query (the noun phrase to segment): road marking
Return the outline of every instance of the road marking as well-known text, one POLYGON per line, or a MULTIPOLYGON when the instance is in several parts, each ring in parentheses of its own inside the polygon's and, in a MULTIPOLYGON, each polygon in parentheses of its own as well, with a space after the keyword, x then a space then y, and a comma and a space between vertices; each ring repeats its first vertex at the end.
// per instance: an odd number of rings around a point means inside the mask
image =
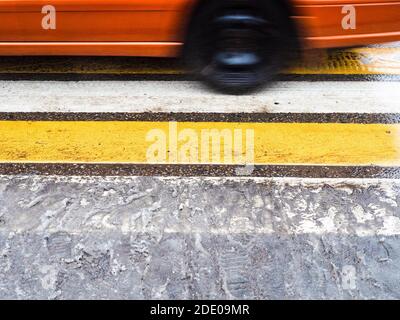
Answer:
POLYGON ((77 74, 110 74, 133 75, 145 75, 149 74, 156 75, 181 75, 185 73, 183 69, 179 66, 179 62, 175 59, 147 58, 123 57, 55 57, 39 57, 10 57, 2 59, 0 63, 0 74, 27 74, 31 73, 38 74, 45 74, 49 73, 56 74, 66 74, 70 73, 77 74))
POLYGON ((399 111, 400 91, 398 82, 310 82, 306 81, 296 82, 278 82, 270 88, 261 91, 253 95, 239 96, 222 95, 203 88, 199 82, 183 81, 90 81, 75 82, 53 81, 46 82, 34 81, 0 81, 0 112, 133 112, 137 113, 148 112, 168 112, 239 113, 243 112, 282 113, 288 112, 299 113, 328 113, 332 112, 355 113, 390 113, 399 111))
MULTIPOLYGON (((7 57, 0 60, 0 74, 79 74, 94 75, 98 74, 111 75, 183 75, 185 72, 176 59, 154 59, 123 57, 7 57)), ((285 71, 286 74, 314 75, 327 74, 358 75, 372 75, 377 74, 400 75, 400 47, 372 47, 338 50, 315 50, 307 52, 303 61, 299 62, 293 67, 285 71)))
MULTIPOLYGON (((314 123, 242 123, 182 122, 177 124, 177 130, 193 129, 199 138, 204 129, 232 130, 237 129, 254 130, 254 165, 323 165, 366 166, 374 165, 383 166, 400 166, 400 124, 362 124, 314 123)), ((149 164, 146 154, 151 143, 146 140, 149 130, 161 129, 169 139, 169 122, 115 121, 0 121, 0 163, 126 163, 149 164)), ((204 164, 235 164, 224 161, 222 146, 220 156, 205 163, 200 159, 193 163, 204 164)), ((164 164, 179 163, 180 160, 167 159, 164 164)), ((177 149, 182 146, 178 143, 177 149)))
POLYGON ((288 73, 295 74, 311 75, 315 74, 370 75, 378 74, 395 75, 400 75, 400 48, 383 47, 379 48, 359 48, 346 50, 324 51, 314 51, 305 56, 305 59, 298 65, 289 70, 288 73))

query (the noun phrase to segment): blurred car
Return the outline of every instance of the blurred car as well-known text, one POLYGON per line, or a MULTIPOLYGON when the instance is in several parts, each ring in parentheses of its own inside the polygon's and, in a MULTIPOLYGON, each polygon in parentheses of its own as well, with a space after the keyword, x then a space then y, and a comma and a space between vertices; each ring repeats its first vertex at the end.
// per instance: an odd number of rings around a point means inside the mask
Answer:
POLYGON ((212 87, 231 93, 241 93, 257 88, 271 81, 292 54, 310 48, 324 48, 363 45, 400 39, 400 0, 0 0, 0 55, 95 55, 173 57, 182 55, 190 68, 212 87))

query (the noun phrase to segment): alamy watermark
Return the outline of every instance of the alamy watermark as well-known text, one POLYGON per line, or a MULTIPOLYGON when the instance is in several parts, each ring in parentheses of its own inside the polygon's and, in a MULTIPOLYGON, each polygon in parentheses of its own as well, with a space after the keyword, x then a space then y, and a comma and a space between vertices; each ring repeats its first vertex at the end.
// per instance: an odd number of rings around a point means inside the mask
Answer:
POLYGON ((148 131, 146 135, 146 141, 148 144, 146 155, 147 162, 154 164, 219 164, 244 166, 237 169, 237 175, 250 175, 254 167, 254 129, 203 128, 198 130, 187 128, 178 129, 178 122, 168 122, 168 130, 158 129, 153 129, 148 131))
MULTIPOLYGON (((355 30, 357 21, 356 9, 354 5, 343 5, 341 11, 343 15, 341 22, 342 29, 347 30, 355 30)), ((44 15, 41 22, 41 25, 44 30, 56 30, 56 9, 54 5, 47 4, 42 7, 42 14, 44 15)))
POLYGON ((341 12, 344 16, 341 23, 343 29, 346 30, 355 30, 357 21, 356 9, 354 5, 344 5, 342 8, 341 12))
POLYGON ((42 11, 41 11, 44 15, 41 22, 41 25, 44 30, 55 30, 56 28, 56 8, 52 5, 46 5, 42 7, 42 11))
POLYGON ((342 283, 342 288, 345 290, 355 290, 356 288, 356 283, 357 277, 356 268, 352 265, 344 265, 342 269, 341 275, 342 283))

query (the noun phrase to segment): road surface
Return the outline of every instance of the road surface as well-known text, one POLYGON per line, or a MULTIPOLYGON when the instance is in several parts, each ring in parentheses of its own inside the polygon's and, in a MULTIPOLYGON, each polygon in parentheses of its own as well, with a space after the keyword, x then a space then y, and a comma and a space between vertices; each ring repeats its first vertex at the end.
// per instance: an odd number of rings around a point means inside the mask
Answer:
POLYGON ((400 293, 400 179, 400 46, 396 43, 375 47, 308 53, 304 60, 278 77, 278 81, 269 88, 248 96, 226 96, 208 90, 183 71, 176 60, 117 58, 59 58, 6 57, 0 63, 0 298, 63 299, 121 298, 126 299, 400 299, 400 293), (226 138, 214 146, 204 142, 204 132, 226 138))

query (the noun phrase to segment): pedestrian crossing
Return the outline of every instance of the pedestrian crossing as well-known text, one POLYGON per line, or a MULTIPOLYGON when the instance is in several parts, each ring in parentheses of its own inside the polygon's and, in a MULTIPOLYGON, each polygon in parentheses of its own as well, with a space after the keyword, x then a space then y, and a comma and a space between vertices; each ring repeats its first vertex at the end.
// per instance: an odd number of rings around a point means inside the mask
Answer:
POLYGON ((158 166, 168 174, 197 175, 199 171, 220 175, 223 167, 227 175, 232 174, 232 166, 253 165, 253 175, 279 175, 278 167, 283 166, 296 176, 304 176, 301 170, 319 172, 318 177, 340 176, 352 169, 364 177, 375 177, 379 171, 382 177, 394 177, 400 164, 400 144, 398 103, 400 96, 399 81, 389 77, 399 75, 400 48, 395 45, 340 50, 308 52, 302 62, 287 71, 286 75, 319 76, 324 78, 304 78, 279 80, 271 87, 251 95, 239 96, 226 96, 206 89, 198 82, 186 79, 162 80, 147 79, 87 80, 68 79, 64 80, 41 81, 40 74, 81 75, 169 75, 184 76, 184 71, 168 60, 113 58, 49 58, 6 58, 0 64, 0 75, 16 76, 15 81, 0 80, 0 161, 4 173, 13 172, 11 164, 23 171, 34 165, 49 174, 56 165, 93 167, 108 166, 103 172, 114 172, 109 167, 130 168, 118 172, 145 174, 158 166), (165 154, 153 159, 148 157, 158 138, 165 140, 157 150, 165 154), (17 78, 22 74, 29 74, 37 79, 26 80, 17 78), (202 138, 203 132, 216 134, 206 141, 202 138), (341 80, 332 78, 336 75, 350 76, 341 80), (172 125, 176 127, 175 138, 170 129, 172 125), (251 139, 245 142, 246 133, 251 133, 251 139), (154 131, 160 134, 152 138, 154 131))
POLYGON ((305 59, 280 76, 272 86, 251 95, 229 96, 210 91, 185 73, 176 60, 122 58, 8 57, 0 58, 0 254, 0 298, 38 297, 45 299, 82 298, 165 299, 305 299, 397 299, 400 283, 399 266, 400 114, 399 109, 400 93, 399 44, 307 53, 305 59))

